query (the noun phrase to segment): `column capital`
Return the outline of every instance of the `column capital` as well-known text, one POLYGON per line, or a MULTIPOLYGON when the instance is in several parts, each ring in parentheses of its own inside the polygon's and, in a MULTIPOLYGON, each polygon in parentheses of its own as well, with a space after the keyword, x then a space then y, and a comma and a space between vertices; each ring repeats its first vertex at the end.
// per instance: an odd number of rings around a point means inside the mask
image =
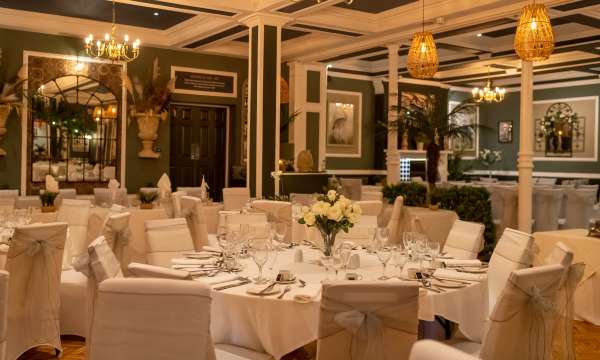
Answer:
POLYGON ((238 21, 249 27, 260 25, 267 25, 281 27, 286 24, 294 20, 290 17, 286 16, 258 12, 260 13, 254 13, 242 18, 238 21))

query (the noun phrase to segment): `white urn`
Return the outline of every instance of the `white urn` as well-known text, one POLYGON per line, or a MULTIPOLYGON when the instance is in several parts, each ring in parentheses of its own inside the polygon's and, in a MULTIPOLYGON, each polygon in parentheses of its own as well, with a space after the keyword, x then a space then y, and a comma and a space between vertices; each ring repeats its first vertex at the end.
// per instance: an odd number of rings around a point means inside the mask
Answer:
MULTIPOLYGON (((7 133, 6 124, 11 111, 11 106, 8 104, 1 104, 0 107, 0 141, 1 143, 3 136, 7 133)), ((6 156, 7 154, 5 150, 1 147, 0 148, 0 156, 6 156)))
POLYGON ((158 137, 158 129, 161 121, 166 121, 167 116, 167 112, 155 113, 152 111, 141 113, 136 113, 135 116, 138 126, 138 136, 142 143, 142 148, 138 153, 138 157, 143 158, 152 158, 154 159, 159 158, 160 154, 154 151, 154 143, 158 137))

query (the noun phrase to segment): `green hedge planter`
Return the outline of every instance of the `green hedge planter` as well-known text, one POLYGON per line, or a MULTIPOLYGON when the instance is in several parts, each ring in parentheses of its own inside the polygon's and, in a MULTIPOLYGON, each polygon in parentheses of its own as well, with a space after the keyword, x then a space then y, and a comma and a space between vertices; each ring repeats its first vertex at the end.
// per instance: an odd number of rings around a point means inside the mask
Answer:
POLYGON ((403 182, 391 185, 386 185, 382 190, 384 199, 387 199, 388 203, 393 204, 395 200, 398 196, 403 196, 403 204, 407 206, 415 206, 424 207, 427 202, 427 187, 423 184, 415 182, 403 182))

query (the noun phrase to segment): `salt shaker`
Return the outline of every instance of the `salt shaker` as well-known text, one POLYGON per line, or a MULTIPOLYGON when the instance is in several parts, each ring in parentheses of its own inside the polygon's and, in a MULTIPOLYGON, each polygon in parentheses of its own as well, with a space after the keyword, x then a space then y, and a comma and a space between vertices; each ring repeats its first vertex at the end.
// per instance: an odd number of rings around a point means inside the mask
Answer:
POLYGON ((302 249, 296 249, 294 253, 294 262, 299 263, 303 262, 303 253, 302 249))

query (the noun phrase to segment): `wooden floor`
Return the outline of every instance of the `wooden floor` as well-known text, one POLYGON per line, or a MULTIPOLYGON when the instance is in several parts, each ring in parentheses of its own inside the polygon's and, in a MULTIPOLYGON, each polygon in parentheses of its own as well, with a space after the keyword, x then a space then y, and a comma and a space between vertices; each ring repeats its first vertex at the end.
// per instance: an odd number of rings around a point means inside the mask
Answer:
MULTIPOLYGON (((577 360, 596 360, 600 359, 600 326, 595 326, 588 323, 580 322, 575 322, 575 327, 574 334, 576 350, 577 360)), ((84 351, 84 342, 81 338, 71 337, 64 337, 62 342, 64 349, 64 353, 61 360, 85 360, 84 351)), ((38 348, 30 351, 23 355, 19 360, 41 360, 56 359, 52 349, 44 348, 38 348)), ((314 359, 315 355, 315 345, 314 343, 285 356, 282 360, 307 360, 314 359)))

